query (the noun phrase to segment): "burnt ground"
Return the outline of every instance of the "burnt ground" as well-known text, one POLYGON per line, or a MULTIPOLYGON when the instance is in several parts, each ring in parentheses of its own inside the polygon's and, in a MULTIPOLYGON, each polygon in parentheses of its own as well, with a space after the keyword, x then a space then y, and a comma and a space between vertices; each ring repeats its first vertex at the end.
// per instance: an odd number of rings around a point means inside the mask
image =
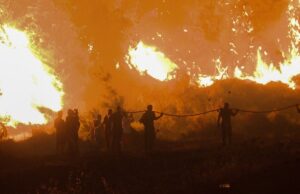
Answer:
POLYGON ((300 193, 300 141, 292 140, 269 141, 255 139, 246 141, 235 142, 232 146, 224 148, 214 141, 200 142, 191 141, 169 142, 160 142, 156 152, 147 156, 142 152, 137 150, 124 152, 122 156, 118 158, 112 156, 103 151, 99 151, 93 146, 82 143, 81 148, 82 152, 79 157, 58 157, 52 154, 53 149, 48 152, 44 151, 41 155, 37 150, 48 149, 46 140, 39 140, 40 146, 38 142, 24 143, 5 142, 1 144, 0 167, 0 181, 1 193, 239 193, 248 194, 261 193, 265 194, 272 193, 300 193), (36 151, 29 152, 28 148, 36 151))

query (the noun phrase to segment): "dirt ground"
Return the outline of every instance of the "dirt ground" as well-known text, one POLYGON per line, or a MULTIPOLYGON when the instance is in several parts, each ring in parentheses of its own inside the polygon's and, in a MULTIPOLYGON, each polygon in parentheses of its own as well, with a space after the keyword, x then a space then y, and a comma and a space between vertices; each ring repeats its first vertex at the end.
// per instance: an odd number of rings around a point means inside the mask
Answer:
POLYGON ((272 140, 258 139, 236 142, 232 145, 224 148, 216 141, 200 141, 190 140, 174 142, 158 142, 156 152, 146 156, 141 150, 126 150, 121 157, 115 157, 93 145, 86 142, 81 142, 81 153, 79 157, 55 156, 53 137, 40 137, 25 142, 17 143, 10 141, 2 143, 0 147, 0 181, 1 193, 126 193, 206 193, 232 193, 255 194, 260 193, 264 194, 285 193, 300 193, 300 141, 293 139, 272 140))

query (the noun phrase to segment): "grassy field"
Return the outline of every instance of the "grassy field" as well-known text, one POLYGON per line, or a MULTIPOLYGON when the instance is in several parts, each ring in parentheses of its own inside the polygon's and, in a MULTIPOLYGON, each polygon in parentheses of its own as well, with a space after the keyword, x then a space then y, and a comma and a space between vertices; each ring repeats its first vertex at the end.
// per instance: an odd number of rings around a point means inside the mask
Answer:
POLYGON ((276 140, 270 139, 258 139, 240 140, 228 147, 221 147, 217 139, 185 140, 174 142, 158 141, 156 152, 147 156, 142 151, 142 146, 135 150, 128 148, 121 157, 117 158, 87 142, 81 142, 81 155, 75 158, 67 157, 58 157, 54 155, 54 136, 43 136, 33 138, 24 142, 15 143, 11 141, 1 143, 0 164, 0 181, 1 193, 242 193, 246 194, 259 193, 298 193, 300 189, 300 142, 296 138, 276 140))

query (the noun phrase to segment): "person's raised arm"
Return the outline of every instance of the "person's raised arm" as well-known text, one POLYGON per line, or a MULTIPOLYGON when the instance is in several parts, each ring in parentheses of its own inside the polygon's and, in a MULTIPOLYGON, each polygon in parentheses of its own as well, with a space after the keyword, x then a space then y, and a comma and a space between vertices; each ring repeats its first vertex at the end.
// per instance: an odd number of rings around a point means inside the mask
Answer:
POLYGON ((235 109, 231 111, 231 115, 234 116, 236 116, 238 114, 239 110, 237 109, 235 109))
POLYGON ((145 113, 143 113, 143 114, 139 120, 139 122, 144 124, 146 119, 145 117, 146 117, 145 113))
POLYGON ((154 120, 157 120, 161 118, 164 114, 165 113, 161 113, 160 116, 154 118, 154 120))
POLYGON ((106 124, 108 120, 107 116, 105 116, 103 120, 102 125, 106 125, 106 124))

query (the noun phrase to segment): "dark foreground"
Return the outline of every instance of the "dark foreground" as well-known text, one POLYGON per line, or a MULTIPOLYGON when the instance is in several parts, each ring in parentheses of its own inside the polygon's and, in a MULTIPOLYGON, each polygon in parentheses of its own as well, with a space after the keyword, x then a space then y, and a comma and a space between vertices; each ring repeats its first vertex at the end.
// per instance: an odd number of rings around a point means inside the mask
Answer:
MULTIPOLYGON (((232 147, 223 148, 214 143, 185 147, 189 143, 195 145, 195 142, 170 143, 166 143, 155 153, 147 157, 141 152, 126 152, 121 158, 115 158, 103 152, 86 152, 77 158, 60 158, 49 155, 35 155, 25 154, 17 157, 13 154, 8 154, 2 150, 0 164, 0 183, 1 193, 238 193, 249 194, 260 193, 265 194, 272 193, 300 193, 300 141, 277 141, 270 143, 260 140, 253 140, 244 142, 236 143, 232 147)), ((23 151, 16 148, 12 152, 23 151)))

